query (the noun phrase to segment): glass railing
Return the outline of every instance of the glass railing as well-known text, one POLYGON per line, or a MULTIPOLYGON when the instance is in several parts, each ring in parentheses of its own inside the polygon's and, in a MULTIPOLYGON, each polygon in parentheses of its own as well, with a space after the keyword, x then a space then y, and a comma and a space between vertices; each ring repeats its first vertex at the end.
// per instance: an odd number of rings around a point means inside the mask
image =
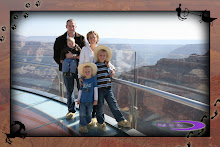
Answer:
MULTIPOLYGON (((168 126, 166 128, 158 126, 158 124, 176 124, 172 121, 185 120, 198 121, 200 122, 204 115, 208 116, 209 112, 209 105, 204 103, 170 93, 149 87, 118 79, 114 79, 114 93, 117 93, 117 98, 119 106, 124 113, 130 113, 130 120, 132 123, 132 127, 136 129, 142 133, 148 136, 186 136, 187 132, 180 132, 171 130, 168 126)), ((207 127, 209 126, 209 122, 206 122, 207 127)))
POLYGON ((209 103, 209 44, 200 44, 178 45, 158 45, 141 44, 137 45, 130 45, 131 50, 136 50, 136 58, 134 68, 136 70, 131 70, 127 72, 124 72, 117 78, 129 81, 133 81, 136 83, 158 89, 172 93, 205 103, 209 103))
MULTIPOLYGON (((17 55, 13 54, 11 58, 11 84, 30 88, 47 92, 58 95, 62 97, 66 97, 66 89, 64 85, 63 77, 62 72, 58 71, 58 66, 55 62, 53 58, 53 56, 48 56, 26 55, 21 55, 20 50, 20 48, 18 52, 18 50, 14 50, 14 53, 20 53, 17 55)), ((135 62, 134 57, 135 59, 135 52, 130 50, 117 51, 113 49, 112 51, 113 57, 111 61, 111 63, 115 66, 116 70, 116 72, 115 77, 119 77, 124 71, 129 71, 134 69, 135 62)), ((74 89, 75 96, 79 95, 78 94, 76 86, 76 82, 75 80, 74 89)), ((134 76, 134 74, 130 76, 134 76)))
MULTIPOLYGON (((208 115, 209 111, 209 105, 193 100, 170 93, 138 84, 131 82, 122 80, 115 78, 117 79, 113 79, 113 84, 112 89, 115 96, 117 100, 119 107, 125 118, 131 122, 131 127, 136 129, 140 132, 148 136, 171 136, 186 135, 186 133, 174 133, 172 130, 170 133, 168 128, 161 128, 157 125, 163 122, 167 124, 177 120, 187 120, 200 121, 203 115, 208 115)), ((42 64, 27 62, 13 62, 11 80, 13 85, 17 85, 39 90, 51 93, 58 95, 64 93, 63 79, 56 67, 49 66, 42 64)), ((104 110, 105 114, 113 117, 112 113, 105 102, 104 110)), ((76 90, 75 94, 78 92, 76 90)))
MULTIPOLYGON (((115 78, 120 78, 123 73, 131 71, 134 71, 136 63, 135 60, 136 62, 136 52, 131 50, 112 50, 113 58, 112 56, 111 62, 115 67, 116 71, 115 74, 115 78)), ((130 77, 133 77, 133 78, 129 79, 130 81, 134 82, 134 73, 135 74, 134 72, 130 74, 130 77)))
MULTIPOLYGON (((177 120, 185 120, 200 121, 203 116, 209 114, 209 66, 207 62, 210 56, 204 55, 194 55, 186 56, 176 59, 172 58, 168 59, 162 59, 167 53, 162 52, 163 55, 154 57, 155 52, 143 52, 142 57, 140 52, 132 50, 117 50, 113 45, 111 46, 113 55, 111 62, 116 68, 116 74, 113 80, 113 84, 112 88, 114 95, 117 100, 119 107, 126 119, 131 122, 131 127, 143 133, 148 136, 162 136, 165 134, 169 134, 166 136, 185 136, 184 132, 176 132, 170 131, 168 127, 163 127, 157 125, 163 123, 169 124, 177 120)), ((51 93, 62 97, 66 97, 66 89, 64 85, 62 73, 58 70, 58 66, 54 61, 52 56, 42 56, 41 54, 44 50, 38 50, 37 54, 31 53, 31 49, 22 54, 22 46, 19 46, 17 50, 13 50, 14 53, 11 58, 11 84, 39 90, 51 93)), ((106 115, 113 116, 107 104, 105 102, 104 111, 106 115)), ((75 83, 74 93, 77 95, 77 89, 75 83)), ((205 125, 209 125, 208 121, 205 125)))
POLYGON ((207 56, 192 56, 188 58, 197 58, 194 60, 202 60, 203 62, 204 63, 192 62, 186 60, 188 59, 181 59, 177 60, 171 59, 164 59, 164 61, 161 61, 156 64, 161 65, 155 68, 159 68, 159 72, 158 70, 153 76, 151 72, 152 69, 148 67, 144 67, 137 69, 136 70, 137 74, 136 78, 137 78, 137 83, 148 86, 165 91, 196 100, 209 104, 209 57, 207 56), (145 76, 138 73, 143 73, 144 71, 141 70, 145 70, 145 75, 145 76), (168 66, 172 66, 173 69, 169 69, 170 67, 168 66), (171 62, 170 65, 166 65, 169 63, 167 62, 171 62), (174 72, 169 72, 172 70, 174 72), (160 71, 163 70, 165 71, 160 71))
POLYGON ((47 92, 58 95, 60 95, 60 93, 58 73, 57 67, 54 67, 43 64, 31 62, 21 62, 17 61, 19 62, 12 62, 11 67, 11 85, 14 85, 26 87, 47 92))

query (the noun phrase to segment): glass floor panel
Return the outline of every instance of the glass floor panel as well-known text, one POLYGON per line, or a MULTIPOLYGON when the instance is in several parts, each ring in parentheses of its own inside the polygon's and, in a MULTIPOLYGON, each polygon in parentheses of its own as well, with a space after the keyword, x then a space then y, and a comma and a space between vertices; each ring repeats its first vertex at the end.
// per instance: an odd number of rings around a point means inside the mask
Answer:
POLYGON ((88 133, 80 133, 78 129, 79 127, 79 111, 77 111, 74 118, 67 120, 65 117, 66 113, 68 112, 66 104, 41 96, 34 94, 18 90, 12 89, 11 92, 11 125, 15 121, 19 121, 25 125, 25 131, 27 134, 27 136, 65 136, 128 136, 127 134, 120 130, 109 125, 107 125, 106 131, 102 131, 97 128, 97 126, 89 129, 88 133))

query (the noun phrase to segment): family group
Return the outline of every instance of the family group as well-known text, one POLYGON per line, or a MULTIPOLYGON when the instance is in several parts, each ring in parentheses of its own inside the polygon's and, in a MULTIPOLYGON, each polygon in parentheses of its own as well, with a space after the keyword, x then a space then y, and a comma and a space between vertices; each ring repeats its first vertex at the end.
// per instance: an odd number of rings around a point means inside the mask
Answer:
POLYGON ((76 109, 75 106, 75 100, 79 106, 79 110, 80 118, 79 131, 83 133, 87 133, 89 128, 94 127, 96 124, 98 128, 102 130, 106 130, 106 125, 104 115, 104 99, 105 99, 114 117, 118 123, 118 126, 123 127, 130 127, 129 123, 124 117, 119 108, 116 100, 113 94, 111 87, 111 82, 112 78, 115 74, 115 68, 110 61, 112 57, 112 53, 110 48, 106 46, 102 45, 98 45, 99 40, 99 36, 97 32, 93 31, 89 31, 87 34, 88 45, 86 45, 85 37, 75 32, 77 27, 75 22, 72 18, 66 21, 66 27, 67 31, 62 35, 56 38, 54 45, 54 58, 55 62, 59 65, 59 69, 63 76, 65 86, 67 90, 67 100, 68 112, 65 118, 70 119, 75 116, 76 109), (78 92, 78 98, 75 99, 74 94, 74 79, 76 80, 78 92), (93 119, 91 118, 96 118, 97 122, 93 119))

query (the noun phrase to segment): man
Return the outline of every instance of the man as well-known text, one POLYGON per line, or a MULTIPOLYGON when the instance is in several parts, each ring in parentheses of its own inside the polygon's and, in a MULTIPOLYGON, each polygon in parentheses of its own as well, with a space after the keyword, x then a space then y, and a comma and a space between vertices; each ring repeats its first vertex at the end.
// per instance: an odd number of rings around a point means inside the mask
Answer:
POLYGON ((66 24, 67 32, 66 32, 62 35, 57 38, 56 39, 55 43, 54 44, 54 59, 57 64, 59 64, 59 70, 62 71, 62 64, 60 62, 60 58, 61 50, 65 47, 67 46, 67 38, 69 37, 73 37, 75 39, 75 43, 79 45, 80 48, 84 47, 86 44, 84 36, 81 35, 75 32, 75 30, 77 27, 75 21, 73 19, 69 19, 66 24))
MULTIPOLYGON (((84 36, 81 35, 75 32, 75 31, 77 27, 75 22, 73 19, 69 19, 66 23, 67 32, 66 32, 62 35, 56 38, 56 40, 54 44, 54 58, 55 62, 59 65, 59 71, 62 71, 62 64, 60 61, 61 50, 67 47, 67 38, 72 37, 75 39, 75 43, 81 48, 86 45, 84 36)), ((77 83, 77 87, 79 91, 80 85, 79 87, 78 73, 78 69, 74 75, 70 75, 70 74, 64 76, 64 83, 67 90, 67 100, 68 112, 66 116, 67 120, 68 119, 72 118, 75 114, 76 110, 75 109, 75 105, 74 98, 72 100, 72 94, 74 91, 74 79, 76 79, 77 83)), ((70 58, 79 59, 79 56, 75 55, 74 55, 70 52, 66 54, 66 58, 70 58)), ((73 96, 74 97, 74 93, 73 96)), ((60 77, 61 79, 61 76, 60 77)))

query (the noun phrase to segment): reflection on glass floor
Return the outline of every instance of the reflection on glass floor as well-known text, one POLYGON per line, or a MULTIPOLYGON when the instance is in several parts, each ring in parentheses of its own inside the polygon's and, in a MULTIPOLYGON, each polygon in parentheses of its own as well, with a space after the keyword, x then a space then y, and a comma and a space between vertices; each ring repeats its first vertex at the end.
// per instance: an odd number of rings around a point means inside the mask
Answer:
POLYGON ((30 93, 18 90, 11 89, 11 125, 15 121, 19 121, 25 125, 25 131, 27 134, 27 136, 127 136, 129 135, 118 129, 109 125, 107 125, 106 131, 102 131, 95 127, 89 129, 88 133, 84 134, 80 133, 78 129, 79 125, 79 111, 76 112, 75 118, 68 120, 65 117, 67 110, 67 106, 62 103, 45 97, 30 93))

